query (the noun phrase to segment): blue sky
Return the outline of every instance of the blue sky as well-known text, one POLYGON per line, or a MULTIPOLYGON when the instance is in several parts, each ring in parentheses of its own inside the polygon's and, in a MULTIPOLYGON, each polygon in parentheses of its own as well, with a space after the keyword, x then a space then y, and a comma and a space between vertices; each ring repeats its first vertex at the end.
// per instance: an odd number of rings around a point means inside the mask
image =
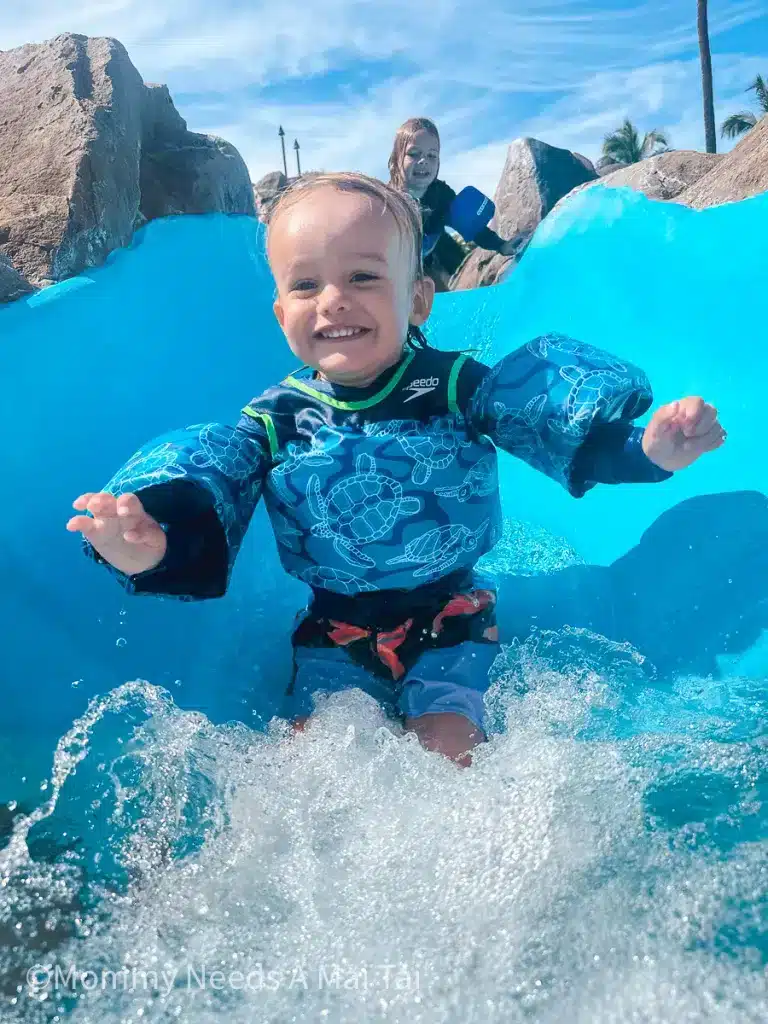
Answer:
MULTIPOLYGON (((289 144, 300 139, 303 169, 356 169, 383 176, 394 130, 406 117, 424 114, 437 120, 443 137, 442 175, 456 186, 472 183, 492 194, 502 168, 508 142, 525 134, 597 158, 603 136, 628 115, 641 129, 662 128, 675 148, 704 149, 694 0, 657 0, 647 3, 618 0, 248 0, 4 0, 0 5, 0 49, 43 40, 65 30, 121 39, 146 81, 166 82, 190 128, 223 136, 236 145, 248 163, 253 179, 281 165, 276 126, 283 123, 289 144)), ((710 29, 714 61, 717 119, 751 104, 745 88, 758 72, 768 77, 768 5, 765 0, 710 0, 710 29)))

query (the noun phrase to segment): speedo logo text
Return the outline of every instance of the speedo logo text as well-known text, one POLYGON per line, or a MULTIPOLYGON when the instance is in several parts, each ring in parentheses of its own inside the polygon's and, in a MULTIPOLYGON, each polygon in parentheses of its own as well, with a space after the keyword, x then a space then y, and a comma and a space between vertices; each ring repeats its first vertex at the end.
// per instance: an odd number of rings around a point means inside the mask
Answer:
POLYGON ((408 402, 414 399, 432 391, 439 386, 439 378, 435 377, 431 377, 414 380, 402 390, 410 393, 404 402, 408 402))

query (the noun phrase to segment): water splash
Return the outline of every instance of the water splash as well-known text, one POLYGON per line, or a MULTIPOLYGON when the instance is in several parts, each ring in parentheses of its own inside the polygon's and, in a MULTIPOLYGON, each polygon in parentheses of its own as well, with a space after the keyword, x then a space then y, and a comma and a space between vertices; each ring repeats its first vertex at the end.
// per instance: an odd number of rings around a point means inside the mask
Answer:
MULTIPOLYGON (((425 752, 357 691, 322 701, 313 727, 298 737, 276 719, 265 734, 234 726, 218 727, 174 707, 167 695, 137 683, 119 689, 98 706, 115 710, 132 701, 151 713, 110 767, 115 813, 126 827, 115 854, 131 879, 121 891, 105 891, 81 920, 76 938, 65 939, 42 960, 47 985, 22 985, 3 1020, 34 1023, 66 1015, 79 1024, 184 1020, 194 1023, 272 1021, 560 1022, 759 1021, 768 1013, 764 847, 768 825, 758 789, 768 778, 766 751, 758 742, 716 743, 690 730, 675 731, 674 711, 695 699, 691 692, 666 694, 672 734, 636 732, 626 739, 580 740, 600 701, 623 704, 620 671, 613 694, 600 689, 615 664, 640 667, 630 651, 593 640, 592 675, 546 658, 555 641, 551 635, 507 653, 497 680, 506 729, 480 750, 470 771, 425 752), (728 858, 713 843, 712 821, 725 813, 735 830, 728 858), (703 810, 685 780, 720 779, 721 789, 703 810), (677 817, 664 805, 664 792, 673 799, 677 817)), ((74 782, 63 767, 52 779, 53 792, 74 782)), ((646 680, 645 693, 661 693, 646 680)))

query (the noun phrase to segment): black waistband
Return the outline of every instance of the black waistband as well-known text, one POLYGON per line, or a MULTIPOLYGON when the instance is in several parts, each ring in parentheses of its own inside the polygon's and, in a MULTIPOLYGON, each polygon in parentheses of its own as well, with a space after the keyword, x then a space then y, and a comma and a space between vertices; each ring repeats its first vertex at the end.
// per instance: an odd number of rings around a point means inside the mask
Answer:
POLYGON ((393 589, 361 593, 350 596, 338 594, 325 589, 314 589, 310 612, 314 617, 333 619, 362 627, 386 630, 392 629, 420 613, 437 613, 454 594, 473 589, 473 580, 471 572, 461 570, 419 587, 411 589, 393 589))

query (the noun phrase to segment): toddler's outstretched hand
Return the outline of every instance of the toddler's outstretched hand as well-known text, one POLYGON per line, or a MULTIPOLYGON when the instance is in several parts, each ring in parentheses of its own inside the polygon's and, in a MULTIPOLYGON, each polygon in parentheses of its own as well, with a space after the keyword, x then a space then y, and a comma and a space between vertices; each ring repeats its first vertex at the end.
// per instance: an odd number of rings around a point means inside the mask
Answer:
POLYGON ((157 522, 146 513, 140 500, 135 494, 125 494, 118 497, 105 492, 82 494, 72 505, 79 512, 90 512, 92 516, 76 515, 67 522, 67 530, 81 533, 104 559, 120 571, 130 575, 154 568, 164 557, 167 544, 165 532, 157 522))
POLYGON ((699 397, 687 397, 660 407, 654 414, 644 433, 642 445, 646 456, 665 471, 673 472, 688 466, 705 453, 719 448, 727 436, 719 421, 717 410, 699 397))

